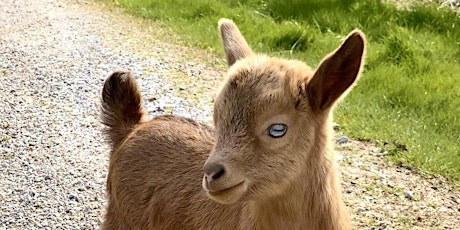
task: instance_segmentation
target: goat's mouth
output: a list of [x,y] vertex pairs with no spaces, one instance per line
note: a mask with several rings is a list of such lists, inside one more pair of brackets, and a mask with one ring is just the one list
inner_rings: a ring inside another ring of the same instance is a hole
[[210,198],[220,203],[228,204],[233,203],[240,199],[240,198],[247,190],[247,183],[244,181],[240,182],[235,185],[228,187],[224,189],[218,190],[212,191],[214,190],[206,190],[207,193]]
[[237,184],[224,189],[212,191],[213,190],[208,190],[208,193],[211,195],[217,195],[228,192],[232,192],[231,191],[236,189],[244,183],[244,182],[244,181]]

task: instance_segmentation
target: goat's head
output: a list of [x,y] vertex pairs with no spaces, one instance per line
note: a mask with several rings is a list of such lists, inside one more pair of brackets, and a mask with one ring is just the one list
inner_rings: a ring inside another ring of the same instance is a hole
[[299,61],[269,57],[253,53],[249,46],[235,24],[227,19],[220,19],[219,27],[229,67],[227,78],[214,103],[214,121],[216,133],[216,143],[204,167],[203,187],[212,199],[221,203],[231,203],[241,200],[258,200],[273,197],[283,192],[292,181],[306,170],[306,161],[315,153],[319,151],[317,142],[320,134],[318,130],[323,129],[334,103],[352,86],[359,74],[361,68],[365,39],[363,34],[357,30],[353,31],[339,48],[323,60],[316,71],[312,71],[308,66]]

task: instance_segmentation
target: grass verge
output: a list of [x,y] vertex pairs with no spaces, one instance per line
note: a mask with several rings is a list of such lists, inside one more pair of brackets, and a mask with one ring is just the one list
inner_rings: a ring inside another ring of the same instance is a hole
[[437,5],[414,6],[410,11],[399,10],[395,6],[375,0],[296,0],[292,1],[260,0],[115,0],[115,3],[142,17],[151,19],[164,26],[171,28],[188,44],[222,54],[222,50],[216,27],[218,18],[226,17],[235,21],[246,38],[255,51],[291,58],[301,59],[313,67],[328,53],[334,50],[351,29],[359,28],[366,34],[369,42],[365,70],[361,79],[355,88],[336,109],[335,119],[349,136],[362,140],[368,140],[381,144],[395,162],[445,176],[457,184],[460,180],[460,15],[447,9],[439,9]]

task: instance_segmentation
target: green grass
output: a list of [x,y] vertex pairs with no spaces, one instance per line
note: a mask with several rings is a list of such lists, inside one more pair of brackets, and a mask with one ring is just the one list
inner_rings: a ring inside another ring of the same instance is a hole
[[434,5],[415,7],[410,11],[398,10],[395,6],[382,3],[377,0],[294,0],[290,1],[264,0],[116,0],[116,3],[139,16],[155,20],[159,24],[173,29],[188,44],[210,50],[218,54],[223,54],[217,31],[217,22],[219,18],[226,17],[235,21],[246,38],[255,51],[291,58],[302,59],[314,68],[326,54],[334,50],[352,29],[359,28],[366,34],[369,41],[365,70],[361,79],[355,88],[336,109],[335,119],[349,136],[363,140],[369,140],[381,144],[390,154],[394,161],[429,172],[446,176],[456,182],[460,181],[460,15],[445,9],[439,9]]

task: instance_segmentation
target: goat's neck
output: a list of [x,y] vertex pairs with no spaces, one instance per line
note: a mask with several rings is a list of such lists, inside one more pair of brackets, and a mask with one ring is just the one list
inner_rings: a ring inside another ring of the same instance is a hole
[[[342,200],[335,162],[333,151],[328,145],[329,139],[329,132],[327,127],[321,127],[318,132],[314,141],[315,145],[310,148],[311,153],[306,162],[305,171],[298,177],[282,195],[266,201],[254,201],[248,204],[248,213],[252,220],[252,229],[350,229],[347,212]],[[326,125],[330,125],[326,121]]]

